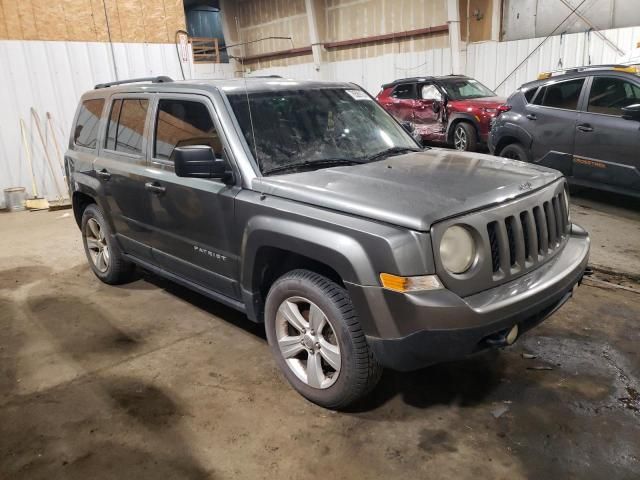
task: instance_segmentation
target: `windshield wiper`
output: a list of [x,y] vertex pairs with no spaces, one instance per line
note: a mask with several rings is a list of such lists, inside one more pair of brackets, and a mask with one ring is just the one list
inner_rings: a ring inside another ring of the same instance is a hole
[[367,162],[371,162],[389,157],[389,156],[398,155],[403,153],[412,152],[418,152],[422,151],[421,149],[408,147],[400,147],[396,146],[384,150],[368,157],[364,160]]
[[305,169],[318,167],[320,168],[335,165],[352,165],[365,163],[363,160],[352,159],[334,158],[336,159],[326,159],[314,161],[307,161],[289,164],[276,167],[266,170],[262,173],[265,175],[293,170]]

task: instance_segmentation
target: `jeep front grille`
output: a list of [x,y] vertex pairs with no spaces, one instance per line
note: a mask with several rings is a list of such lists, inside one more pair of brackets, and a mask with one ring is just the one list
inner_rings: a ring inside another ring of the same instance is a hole
[[539,263],[554,252],[562,243],[569,230],[568,218],[565,210],[564,191],[555,195],[548,201],[498,220],[489,222],[487,228],[491,250],[492,270],[494,279],[498,279],[515,270],[523,269],[529,264]]
[[469,271],[458,275],[447,271],[436,256],[436,271],[445,287],[464,297],[508,282],[528,273],[554,257],[568,241],[570,232],[570,225],[565,207],[565,180],[559,180],[548,186],[531,193],[486,209],[466,214],[440,222],[432,227],[432,237],[434,252],[438,252],[440,241],[447,228],[454,225],[462,225],[474,234],[477,244],[477,260]]

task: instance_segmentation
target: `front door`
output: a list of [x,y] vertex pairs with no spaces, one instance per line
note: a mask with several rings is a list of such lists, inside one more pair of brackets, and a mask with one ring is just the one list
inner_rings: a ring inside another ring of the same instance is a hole
[[635,104],[640,104],[640,84],[620,77],[592,77],[586,110],[579,114],[576,129],[576,143],[573,170],[573,175],[578,179],[607,184],[629,189],[640,191],[640,121],[622,118],[622,108]]
[[145,181],[146,194],[149,199],[153,232],[151,241],[153,261],[172,273],[232,298],[240,298],[237,285],[238,257],[233,251],[232,242],[234,223],[234,200],[240,189],[236,184],[228,184],[218,179],[183,178],[175,175],[171,153],[176,146],[197,145],[210,145],[218,158],[226,156],[213,107],[208,98],[200,95],[159,95],[154,111],[152,123],[154,134],[149,148],[150,164]]
[[146,127],[151,96],[144,94],[122,95],[111,98],[104,142],[94,163],[95,174],[101,185],[116,235],[125,252],[144,258],[150,257],[150,250],[147,246],[150,240],[148,196],[144,190],[144,177],[147,166],[146,157]]
[[418,91],[419,96],[414,111],[414,124],[416,133],[424,140],[435,141],[443,141],[445,138],[445,124],[442,119],[443,111],[443,95],[436,85],[431,83],[427,83],[419,86]]
[[574,149],[575,133],[578,112],[577,111],[585,78],[575,79],[551,83],[540,88],[532,104],[527,105],[526,114],[527,130],[533,133],[533,141],[531,147],[533,161],[561,171],[566,175],[571,175],[572,157]]

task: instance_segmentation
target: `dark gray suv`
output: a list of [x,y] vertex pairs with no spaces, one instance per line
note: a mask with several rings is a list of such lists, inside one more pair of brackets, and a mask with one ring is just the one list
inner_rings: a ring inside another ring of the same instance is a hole
[[408,133],[365,92],[353,84],[302,82],[274,78],[176,82],[161,77],[144,84],[101,84],[81,98],[65,161],[76,221],[80,228],[89,265],[100,280],[112,284],[129,280],[134,264],[150,270],[242,312],[252,321],[264,322],[268,341],[277,363],[292,386],[311,401],[330,408],[344,407],[367,393],[376,384],[383,366],[405,370],[461,357],[487,348],[507,346],[559,308],[570,296],[588,264],[589,238],[585,231],[570,222],[565,180],[558,171],[478,154],[421,149]]
[[610,65],[577,68],[557,74],[543,74],[541,80],[525,84],[509,98],[499,117],[494,121],[489,139],[489,149],[497,155],[548,166],[562,171],[571,183],[640,197],[640,94],[640,78],[635,67]]

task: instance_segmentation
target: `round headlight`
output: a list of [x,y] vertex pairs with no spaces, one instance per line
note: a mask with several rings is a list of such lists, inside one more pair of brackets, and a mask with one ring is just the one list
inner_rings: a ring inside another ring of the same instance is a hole
[[476,248],[474,240],[471,234],[466,228],[457,225],[448,228],[445,232],[440,243],[440,258],[443,265],[450,273],[459,274],[466,272],[473,264],[476,257]]

